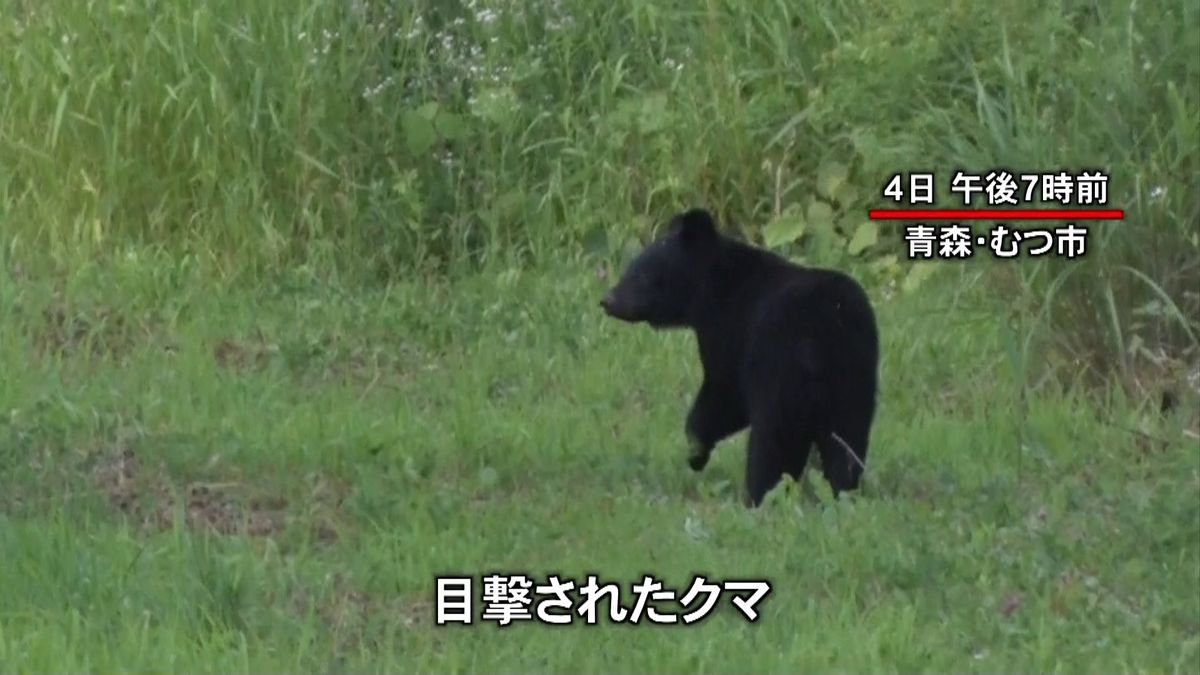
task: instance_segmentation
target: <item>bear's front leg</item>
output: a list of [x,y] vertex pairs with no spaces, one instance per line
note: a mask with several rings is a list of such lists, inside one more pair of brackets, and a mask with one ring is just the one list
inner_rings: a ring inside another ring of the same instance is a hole
[[737,392],[731,387],[721,385],[706,377],[688,414],[685,429],[689,445],[688,464],[696,472],[702,471],[706,466],[716,444],[744,428],[748,424],[741,401],[737,397]]

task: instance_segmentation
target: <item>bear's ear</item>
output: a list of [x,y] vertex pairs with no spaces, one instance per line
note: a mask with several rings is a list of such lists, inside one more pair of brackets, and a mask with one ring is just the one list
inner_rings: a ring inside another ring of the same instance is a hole
[[715,220],[710,212],[702,208],[694,208],[676,215],[673,219],[674,231],[681,241],[688,245],[708,242],[715,238],[717,234]]

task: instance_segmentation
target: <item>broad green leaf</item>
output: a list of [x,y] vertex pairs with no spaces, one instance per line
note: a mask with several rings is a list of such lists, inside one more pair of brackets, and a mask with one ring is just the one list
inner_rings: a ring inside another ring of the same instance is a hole
[[768,248],[776,248],[782,245],[794,242],[804,233],[806,226],[803,216],[795,209],[788,209],[765,225],[762,231],[764,243]]
[[857,206],[860,195],[860,190],[849,183],[844,183],[840,189],[837,200],[842,209],[851,208]]
[[871,157],[878,153],[881,144],[875,136],[870,130],[861,129],[853,132],[850,137],[851,141],[854,146],[855,152],[859,157]]
[[927,279],[935,273],[937,268],[936,264],[925,262],[917,262],[910,267],[909,272],[902,283],[902,290],[907,293],[917,290],[923,283]]
[[442,113],[436,117],[436,128],[441,137],[447,140],[459,140],[467,136],[469,131],[469,126],[461,115],[450,113]]
[[833,210],[829,205],[819,200],[814,199],[810,204],[807,213],[807,221],[814,226],[824,228],[831,228],[833,221]]
[[888,254],[878,258],[870,263],[870,268],[876,272],[894,274],[898,269],[898,257],[894,254]]
[[429,151],[437,141],[437,134],[433,122],[418,111],[409,111],[403,114],[402,125],[406,145],[410,153],[414,155],[423,155]]
[[848,171],[845,165],[836,161],[831,160],[823,163],[819,168],[816,181],[818,191],[828,199],[835,199],[846,181]]
[[849,255],[857,255],[866,249],[874,245],[878,239],[878,226],[874,221],[866,220],[858,226],[849,243],[848,248]]
[[437,114],[439,109],[439,105],[437,101],[430,101],[423,104],[416,109],[417,114],[427,120],[433,120]]

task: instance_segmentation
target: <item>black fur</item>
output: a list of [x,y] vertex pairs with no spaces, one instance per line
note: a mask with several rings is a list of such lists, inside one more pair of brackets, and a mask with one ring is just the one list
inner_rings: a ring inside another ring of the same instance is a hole
[[774,254],[720,234],[710,212],[696,208],[674,216],[667,234],[641,251],[601,303],[608,316],[632,323],[646,323],[657,329],[690,328],[696,336],[704,377],[684,427],[690,444],[689,466],[697,472],[706,466],[716,443],[750,426],[745,481],[748,504],[756,507],[786,473],[799,480],[814,444],[820,454],[823,471],[835,494],[859,488],[877,401],[878,337],[874,312],[864,289],[853,279],[840,271],[802,267]]

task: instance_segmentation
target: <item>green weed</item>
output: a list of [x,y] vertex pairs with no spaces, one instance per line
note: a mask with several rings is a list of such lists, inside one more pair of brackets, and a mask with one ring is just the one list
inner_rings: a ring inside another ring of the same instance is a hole
[[[0,265],[0,669],[16,671],[681,671],[1194,672],[1200,646],[1200,197],[1200,15],[1194,2],[933,2],[564,2],[267,0],[201,3],[0,1]],[[878,307],[883,343],[880,406],[862,494],[834,502],[817,471],[777,489],[757,512],[740,507],[744,433],[723,443],[702,475],[686,468],[683,418],[701,376],[692,338],[606,322],[596,304],[622,263],[672,212],[695,203],[712,208],[730,230],[801,261],[847,268],[864,281]],[[909,262],[901,227],[865,218],[895,172],[932,171],[944,206],[952,171],[1106,171],[1110,206],[1127,210],[1125,221],[1091,225],[1084,258]],[[772,581],[753,624],[726,601],[695,626],[571,625],[435,626],[435,577],[491,571],[621,583],[624,604],[646,573],[682,594],[695,576]]]

